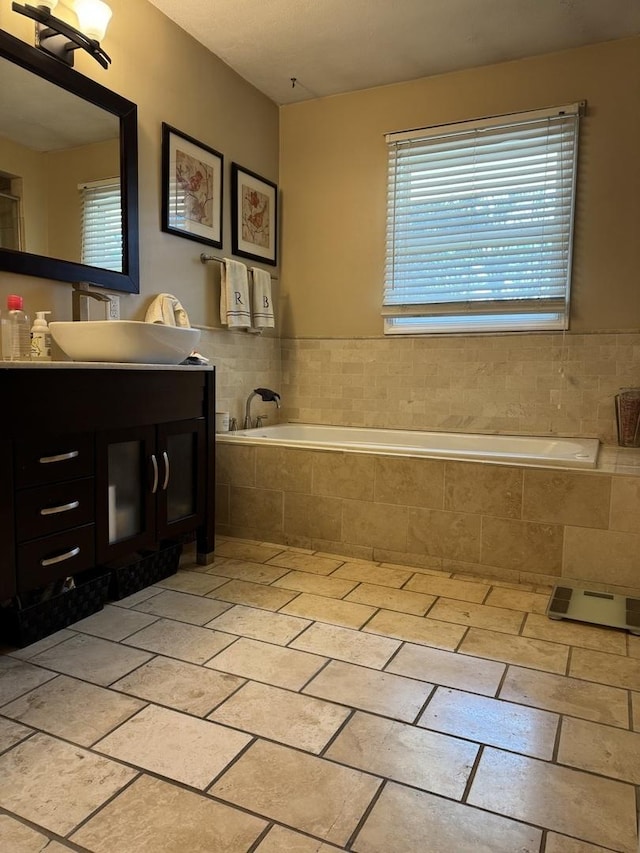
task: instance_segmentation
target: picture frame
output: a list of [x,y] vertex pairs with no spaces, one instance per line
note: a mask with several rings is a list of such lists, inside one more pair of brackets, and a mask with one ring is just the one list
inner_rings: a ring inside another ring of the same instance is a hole
[[236,163],[232,163],[231,172],[232,254],[258,261],[275,266],[277,262],[278,224],[278,189],[275,183],[243,167]]
[[223,241],[223,193],[224,157],[220,152],[163,122],[162,129],[162,231],[222,249]]

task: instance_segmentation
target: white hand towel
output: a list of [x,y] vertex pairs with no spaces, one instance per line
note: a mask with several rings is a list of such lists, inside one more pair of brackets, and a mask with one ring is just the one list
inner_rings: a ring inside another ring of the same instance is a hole
[[251,323],[248,278],[248,269],[243,263],[224,258],[221,273],[220,319],[222,324],[232,328],[251,328]]
[[272,298],[271,274],[261,268],[251,267],[253,282],[252,315],[252,321],[254,328],[273,328],[275,325],[275,319]]
[[171,326],[190,327],[188,315],[179,301],[174,295],[163,293],[157,296],[148,308],[145,317],[145,321],[151,323],[158,323]]

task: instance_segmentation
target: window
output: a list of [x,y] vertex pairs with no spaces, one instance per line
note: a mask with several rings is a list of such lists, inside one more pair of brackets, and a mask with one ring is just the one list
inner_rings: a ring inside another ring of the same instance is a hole
[[566,107],[386,135],[389,155],[386,260],[383,310],[386,334],[554,329],[567,329],[577,154],[579,103]]
[[82,216],[82,251],[81,260],[83,264],[121,272],[123,263],[121,190],[119,177],[98,181],[90,182],[80,185]]

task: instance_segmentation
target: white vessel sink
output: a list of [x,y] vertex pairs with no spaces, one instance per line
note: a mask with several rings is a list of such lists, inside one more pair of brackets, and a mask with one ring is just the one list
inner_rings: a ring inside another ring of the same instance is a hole
[[85,362],[138,363],[147,364],[179,364],[190,354],[200,337],[200,330],[189,328],[168,326],[138,321],[118,320],[100,321],[50,322],[50,328],[53,339],[68,357],[74,361]]

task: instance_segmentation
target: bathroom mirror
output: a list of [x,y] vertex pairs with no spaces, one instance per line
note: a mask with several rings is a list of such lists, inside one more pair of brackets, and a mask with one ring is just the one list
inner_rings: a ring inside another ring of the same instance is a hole
[[[0,30],[0,270],[70,282],[83,281],[117,291],[139,293],[137,150],[137,110],[136,105],[7,33]],[[101,218],[93,236],[90,227],[97,210]],[[109,215],[103,214],[108,190]]]

